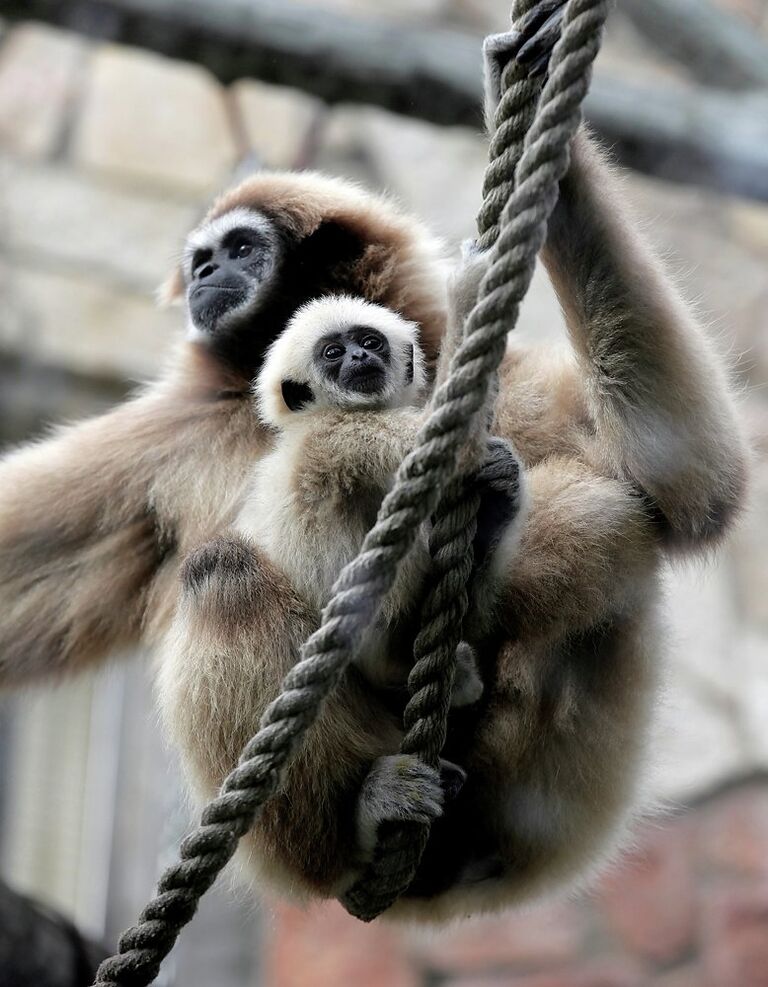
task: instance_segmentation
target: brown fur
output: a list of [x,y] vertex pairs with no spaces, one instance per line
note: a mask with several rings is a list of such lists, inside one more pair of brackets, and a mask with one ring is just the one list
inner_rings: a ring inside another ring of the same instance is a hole
[[[706,549],[722,537],[742,501],[746,458],[739,428],[721,366],[642,242],[632,234],[604,166],[581,138],[544,255],[569,319],[573,352],[512,350],[503,367],[496,431],[512,438],[527,467],[531,512],[521,551],[508,565],[498,616],[506,640],[484,642],[488,677],[485,711],[462,749],[469,784],[436,829],[420,880],[423,895],[403,901],[395,913],[434,920],[509,903],[585,872],[616,840],[635,795],[658,657],[654,610],[659,565],[665,553]],[[264,449],[264,437],[241,398],[225,400],[218,367],[193,368],[187,361],[183,373],[114,413],[13,455],[0,467],[0,675],[6,683],[78,666],[137,636],[142,624],[155,642],[166,627],[174,604],[179,559],[190,549],[223,530],[242,495],[248,463]],[[161,690],[172,727],[201,792],[211,794],[231,767],[316,619],[279,574],[244,540],[222,540],[186,571],[185,588],[170,639],[159,654]],[[356,794],[373,759],[394,749],[399,734],[391,714],[349,673],[248,842],[256,870],[291,894],[334,895],[349,880]],[[369,272],[360,276],[360,289],[427,325],[425,339],[437,339],[435,268],[407,237],[408,222],[353,196],[358,219],[370,232]],[[344,212],[346,190],[331,202],[304,184],[272,177],[265,188],[249,183],[217,207],[262,201],[293,224],[315,222],[307,200]],[[498,856],[504,869],[473,881]]]
[[[471,728],[456,726],[448,755],[468,769],[467,785],[434,831],[415,889],[391,914],[430,922],[507,905],[581,876],[614,848],[641,787],[647,723],[655,696],[660,646],[655,613],[659,566],[666,553],[706,549],[725,533],[743,498],[746,456],[734,407],[719,363],[646,248],[630,231],[606,167],[581,134],[544,256],[568,316],[572,349],[512,347],[503,366],[494,432],[511,438],[526,465],[530,512],[519,553],[507,561],[497,616],[501,637],[479,642],[487,667],[486,697],[482,714]],[[373,758],[396,749],[392,719],[374,697],[358,693],[336,699],[308,740],[277,799],[267,807],[248,842],[253,863],[288,894],[335,895],[349,880],[356,853],[353,845],[355,794]],[[166,669],[190,682],[209,682],[216,656],[260,653],[266,666],[272,661],[262,644],[263,625],[241,624],[231,574],[223,565],[202,585],[188,588]],[[186,746],[205,794],[213,792],[223,776],[221,766],[188,740]],[[470,306],[486,260],[472,260],[457,281],[453,304],[461,311]],[[194,738],[205,728],[183,689],[174,721]],[[235,690],[217,692],[226,723],[243,715],[240,675]],[[222,601],[213,637],[201,632],[195,613],[209,613],[212,596]],[[255,730],[257,713],[275,691],[260,694],[249,725]],[[275,587],[268,612],[280,614],[282,589]],[[227,748],[232,764],[246,729]],[[175,691],[165,678],[167,700]]]
[[[334,293],[356,294],[398,312],[421,327],[421,345],[429,364],[437,358],[445,324],[446,314],[443,270],[437,262],[437,245],[424,228],[400,211],[393,201],[368,193],[353,183],[325,177],[315,173],[285,173],[261,172],[219,197],[204,220],[210,220],[238,207],[259,210],[301,241],[316,232],[322,223],[336,223],[359,237],[366,245],[363,255],[350,270],[336,272]],[[181,271],[176,271],[165,285],[164,296],[170,303],[183,298],[184,280]]]
[[[194,553],[185,567],[181,603],[163,650],[159,674],[159,692],[164,715],[175,742],[184,753],[192,784],[201,798],[210,796],[238,757],[269,701],[278,693],[281,680],[297,658],[299,646],[318,626],[319,616],[248,537],[232,531]],[[354,801],[371,763],[397,746],[399,722],[368,687],[360,673],[352,668],[329,701],[313,731],[312,742],[298,751],[280,793],[262,812],[255,840],[245,842],[259,876],[299,894],[327,890],[330,873],[340,883],[355,865]],[[354,490],[339,490],[338,473],[322,493],[347,500]],[[346,475],[353,487],[370,486],[368,465],[358,476]],[[333,768],[318,771],[315,744],[332,760]],[[404,442],[393,434],[392,467],[404,455]],[[293,862],[286,868],[287,848]],[[342,459],[351,465],[347,448]],[[345,417],[360,420],[360,413]]]
[[[166,628],[175,604],[180,560],[226,527],[240,503],[251,463],[268,448],[268,433],[258,425],[251,403],[251,380],[219,362],[199,343],[184,343],[169,373],[132,401],[93,421],[58,430],[49,438],[17,450],[0,460],[0,685],[11,685],[42,676],[80,669],[143,637],[153,643]],[[366,246],[361,259],[343,268],[328,257],[329,291],[349,291],[387,305],[422,326],[424,342],[434,357],[446,315],[441,259],[425,230],[383,199],[365,195],[351,184],[318,176],[267,173],[245,182],[218,202],[215,212],[235,203],[272,212],[281,223],[280,201],[286,201],[285,224],[299,238],[325,222],[335,221],[358,235]]]

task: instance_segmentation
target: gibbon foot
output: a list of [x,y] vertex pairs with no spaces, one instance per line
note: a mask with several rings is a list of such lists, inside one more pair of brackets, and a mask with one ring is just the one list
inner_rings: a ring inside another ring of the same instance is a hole
[[467,775],[459,766],[442,760],[439,772],[412,755],[389,755],[375,761],[364,782],[357,802],[357,826],[358,846],[366,857],[375,850],[379,828],[385,821],[400,821],[431,822],[442,814],[445,801],[455,798],[463,786]]
[[182,565],[181,574],[182,584],[187,591],[197,591],[213,576],[237,577],[253,568],[253,555],[242,541],[233,538],[219,537],[207,543],[190,554]]
[[513,522],[519,510],[521,491],[521,465],[517,455],[510,443],[498,437],[492,437],[488,440],[486,458],[475,477],[481,496],[481,501],[477,519],[477,531],[474,543],[475,562],[477,567],[482,566],[497,547],[508,526]]
[[456,670],[451,699],[451,708],[461,708],[473,705],[481,699],[484,689],[484,685],[477,666],[477,660],[475,650],[466,642],[461,642],[458,646],[456,654]]

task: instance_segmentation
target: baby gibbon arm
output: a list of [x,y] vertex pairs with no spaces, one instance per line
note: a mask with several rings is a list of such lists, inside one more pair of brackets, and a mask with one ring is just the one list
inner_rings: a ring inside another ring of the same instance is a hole
[[0,463],[0,687],[47,675],[79,669],[136,638],[142,615],[142,596],[164,555],[165,536],[149,502],[148,489],[153,462],[151,450],[159,446],[150,409],[140,399],[100,418],[62,430],[53,437],[10,453]]
[[722,361],[622,207],[622,192],[612,171],[584,129],[573,142],[573,167],[561,186],[561,198],[551,221],[548,241],[543,257],[559,296],[587,386],[587,397],[597,430],[596,445],[602,468],[637,485],[648,497],[661,520],[668,545],[685,549],[708,545],[724,532],[743,500],[747,459],[744,442]]

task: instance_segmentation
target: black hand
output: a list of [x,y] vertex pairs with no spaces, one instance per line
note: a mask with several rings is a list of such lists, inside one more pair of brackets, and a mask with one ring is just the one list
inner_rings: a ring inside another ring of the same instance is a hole
[[516,26],[518,34],[515,57],[519,64],[528,68],[530,77],[537,77],[546,73],[553,49],[559,39],[567,0],[543,0],[537,6],[521,19]]
[[474,478],[481,496],[481,501],[477,519],[477,531],[474,542],[475,565],[481,567],[497,546],[506,528],[517,514],[520,489],[520,463],[511,446],[503,439],[492,437],[488,440],[486,459]]
[[439,764],[441,786],[443,790],[445,797],[448,802],[455,800],[461,791],[467,779],[467,774],[459,765],[441,758]]

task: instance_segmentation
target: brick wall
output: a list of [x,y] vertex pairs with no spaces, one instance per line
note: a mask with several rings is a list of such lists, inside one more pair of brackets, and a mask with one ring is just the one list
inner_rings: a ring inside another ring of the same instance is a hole
[[768,987],[768,779],[756,779],[709,797],[699,805],[644,825],[638,833],[634,849],[590,891],[559,902],[426,934],[377,923],[366,927],[348,917],[336,903],[303,910],[281,906],[275,909],[273,933],[266,944],[266,987],[491,987]]

